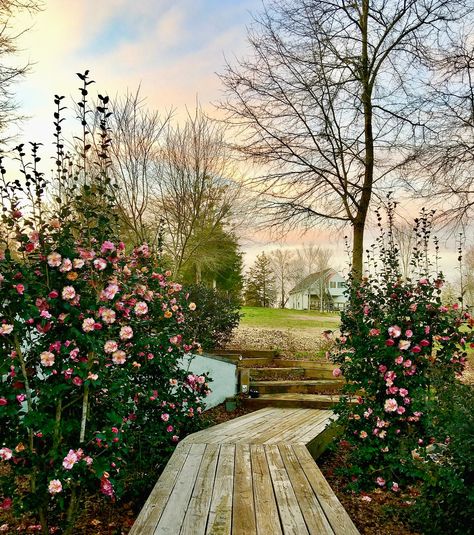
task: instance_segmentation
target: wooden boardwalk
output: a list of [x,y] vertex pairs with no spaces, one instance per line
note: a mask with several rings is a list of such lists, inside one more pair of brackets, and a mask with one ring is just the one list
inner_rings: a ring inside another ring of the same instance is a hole
[[130,532],[130,535],[283,535],[355,535],[359,533],[320,471],[306,447],[318,438],[331,420],[331,411],[315,409],[287,408],[266,408],[190,435],[178,445]]

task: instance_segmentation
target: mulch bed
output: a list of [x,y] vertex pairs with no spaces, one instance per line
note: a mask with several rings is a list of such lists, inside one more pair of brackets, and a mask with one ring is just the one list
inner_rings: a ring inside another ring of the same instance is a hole
[[400,516],[397,511],[406,513],[414,497],[409,493],[396,494],[392,492],[379,490],[362,494],[349,493],[345,488],[347,482],[338,473],[338,468],[344,465],[346,456],[345,451],[341,448],[334,451],[328,451],[319,458],[317,463],[331,487],[346,510],[361,534],[366,535],[421,535],[416,531],[412,530]]

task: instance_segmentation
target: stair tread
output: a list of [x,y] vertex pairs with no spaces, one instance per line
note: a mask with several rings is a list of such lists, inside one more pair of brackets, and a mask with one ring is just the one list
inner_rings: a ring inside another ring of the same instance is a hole
[[274,394],[260,394],[259,398],[253,398],[256,399],[270,399],[293,400],[339,400],[340,396],[339,395],[319,394],[290,393],[278,393]]
[[251,381],[251,385],[274,386],[313,386],[337,383],[342,385],[343,381],[339,379],[316,379],[294,380],[289,380],[263,380]]

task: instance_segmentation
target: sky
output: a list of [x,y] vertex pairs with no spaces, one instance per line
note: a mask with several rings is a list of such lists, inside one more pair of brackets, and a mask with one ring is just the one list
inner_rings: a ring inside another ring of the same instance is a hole
[[[95,91],[112,97],[136,90],[139,85],[149,107],[164,111],[174,109],[176,118],[185,116],[186,107],[193,109],[198,99],[204,109],[211,114],[215,113],[213,105],[221,96],[222,86],[216,73],[224,71],[225,58],[241,57],[247,53],[246,28],[252,23],[252,13],[257,13],[261,7],[261,0],[45,0],[43,12],[17,17],[14,22],[17,29],[31,28],[21,37],[19,61],[30,61],[33,65],[32,71],[15,89],[22,113],[30,117],[23,124],[19,138],[45,143],[44,153],[49,154],[52,149],[52,119],[54,94],[66,95],[70,102],[78,96],[79,79],[74,74],[89,69],[95,82]],[[351,230],[340,231],[319,227],[304,235],[296,229],[283,239],[277,240],[267,234],[248,234],[242,242],[246,266],[250,265],[260,251],[281,247],[293,247],[312,242],[334,250],[334,267],[341,270],[347,263],[342,237]],[[453,244],[444,252],[445,266],[451,266],[455,255]],[[368,236],[370,241],[372,233],[369,228]]]

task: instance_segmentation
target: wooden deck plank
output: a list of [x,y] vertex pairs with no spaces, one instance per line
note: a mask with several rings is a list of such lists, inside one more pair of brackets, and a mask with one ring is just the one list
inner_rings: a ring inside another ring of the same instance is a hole
[[257,535],[256,526],[255,506],[254,502],[250,448],[249,444],[237,444],[235,454],[235,468],[234,472],[235,476],[234,482],[233,505],[232,535]]
[[181,531],[181,535],[203,535],[205,534],[212,493],[208,490],[213,488],[216,472],[216,468],[219,452],[219,445],[211,444],[206,446],[194,487],[192,496],[188,506]]
[[297,456],[300,464],[323,509],[330,524],[336,535],[359,535],[359,533],[349,516],[314,461],[306,447],[302,445],[293,445],[293,450]]
[[205,429],[186,437],[185,442],[190,443],[209,443],[213,438],[230,436],[236,433],[238,429],[242,429],[249,426],[258,425],[258,422],[263,421],[273,416],[279,415],[282,409],[268,407],[254,412],[214,426],[208,429]]
[[279,444],[279,450],[294,491],[297,500],[310,534],[315,535],[322,533],[326,535],[334,535],[334,532],[314,492],[303,471],[292,446],[287,444]]
[[299,507],[298,502],[291,484],[277,445],[266,445],[265,450],[274,490],[283,531],[285,535],[309,535],[304,518]]
[[194,487],[195,482],[206,446],[205,444],[192,444],[189,453],[176,481],[172,492],[154,532],[154,535],[175,535],[179,533],[184,520],[186,512]]
[[[307,411],[303,418],[297,421],[296,425],[282,427],[280,435],[267,441],[267,443],[289,442],[294,443],[299,442],[298,436],[311,432],[322,422],[326,422],[327,415],[321,409],[306,409]],[[313,435],[316,436],[317,432]]]
[[271,423],[273,424],[267,432],[259,436],[259,442],[264,443],[270,443],[273,441],[278,441],[282,433],[291,436],[299,426],[304,424],[311,415],[311,411],[314,409],[296,409],[296,411],[277,425],[273,422]]
[[220,448],[215,480],[213,489],[208,490],[212,495],[206,533],[206,535],[231,535],[232,527],[232,509],[233,499],[234,477],[235,446],[232,444],[222,444]]
[[174,488],[176,480],[185,462],[192,445],[180,443],[175,450],[160,478],[153,489],[128,535],[146,535],[153,534],[156,526],[167,503],[169,496]]
[[257,530],[258,535],[282,535],[282,531],[276,502],[264,447],[263,445],[252,444],[250,447],[252,467],[252,472]]
[[283,409],[286,411],[278,418],[269,418],[258,426],[252,427],[252,429],[247,429],[246,432],[238,437],[236,443],[256,443],[261,444],[270,439],[271,437],[276,435],[283,425],[287,425],[288,422],[291,422],[294,415],[298,414],[301,409],[295,408]]
[[[319,411],[319,414],[314,417],[307,425],[301,427],[294,435],[291,441],[293,443],[301,443],[305,444],[309,442],[320,433],[324,430],[327,425],[331,420],[332,411],[325,410],[319,409],[315,409]],[[285,440],[280,441],[285,443]]]

